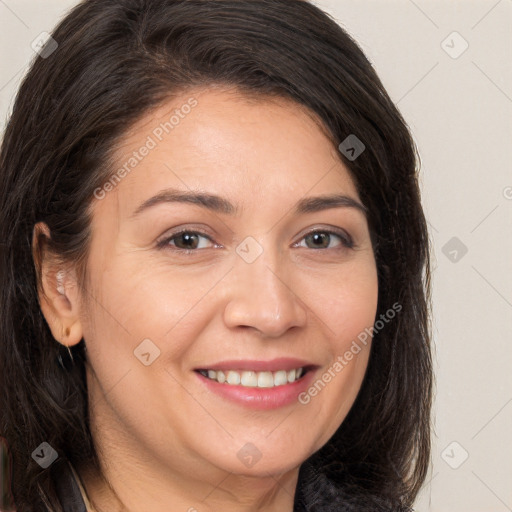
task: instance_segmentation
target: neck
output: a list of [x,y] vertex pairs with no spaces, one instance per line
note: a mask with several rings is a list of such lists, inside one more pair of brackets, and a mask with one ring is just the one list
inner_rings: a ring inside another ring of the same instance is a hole
[[[140,442],[140,438],[130,432],[108,406],[106,400],[98,399],[91,408],[90,426],[101,468],[85,467],[79,468],[86,492],[96,512],[167,512],[171,510],[187,512],[278,512],[293,512],[295,494],[300,466],[293,466],[280,470],[266,471],[256,464],[253,468],[238,472],[227,471],[199,453],[192,447],[179,442],[167,431],[154,430],[155,439],[159,439],[159,450]],[[283,461],[277,457],[278,468],[283,468]]]
[[281,475],[274,475],[262,478],[241,476],[227,473],[216,484],[192,479],[185,482],[179,478],[166,480],[160,472],[150,468],[144,469],[140,466],[109,464],[108,467],[103,466],[101,472],[90,466],[80,467],[79,472],[86,492],[95,512],[135,512],[141,510],[148,512],[166,512],[170,510],[181,510],[185,512],[214,512],[220,510],[227,512],[293,512],[294,498],[298,475],[298,469]]

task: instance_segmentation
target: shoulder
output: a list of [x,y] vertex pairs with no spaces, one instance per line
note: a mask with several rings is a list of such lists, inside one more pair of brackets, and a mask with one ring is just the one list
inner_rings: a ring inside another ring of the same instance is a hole
[[293,512],[415,512],[412,508],[395,504],[385,498],[372,494],[368,491],[356,485],[349,483],[349,479],[334,482],[325,474],[315,469],[306,463],[300,469]]

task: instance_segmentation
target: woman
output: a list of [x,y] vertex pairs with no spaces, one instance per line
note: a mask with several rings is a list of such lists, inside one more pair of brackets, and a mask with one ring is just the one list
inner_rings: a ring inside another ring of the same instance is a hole
[[173,511],[386,511],[410,510],[428,469],[432,375],[428,328],[429,268],[427,229],[419,198],[416,151],[407,126],[359,47],[332,19],[310,3],[297,0],[100,0],[85,0],[66,16],[22,83],[3,142],[0,161],[1,297],[0,331],[2,394],[0,434],[6,438],[12,458],[12,491],[16,510]]

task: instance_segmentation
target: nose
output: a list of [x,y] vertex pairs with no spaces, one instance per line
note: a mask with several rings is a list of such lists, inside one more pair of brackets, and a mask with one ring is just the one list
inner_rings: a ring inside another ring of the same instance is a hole
[[229,328],[248,327],[256,329],[265,337],[279,337],[293,327],[301,327],[306,324],[307,310],[298,289],[294,289],[295,282],[290,277],[290,269],[285,262],[277,264],[275,258],[268,258],[265,251],[256,261],[249,263],[238,257],[234,268],[230,275],[229,297],[224,312],[224,321]]

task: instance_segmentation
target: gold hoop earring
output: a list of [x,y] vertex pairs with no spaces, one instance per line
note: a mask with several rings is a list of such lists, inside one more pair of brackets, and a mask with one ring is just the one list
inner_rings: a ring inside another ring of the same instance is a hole
[[69,346],[67,346],[68,353],[71,360],[74,365],[74,361],[73,356],[71,350]]
[[70,370],[74,365],[75,364],[73,356],[71,350],[69,346],[66,346],[69,356],[69,360],[66,359],[63,355],[62,349],[58,351],[57,358],[57,362],[62,369],[66,370]]

